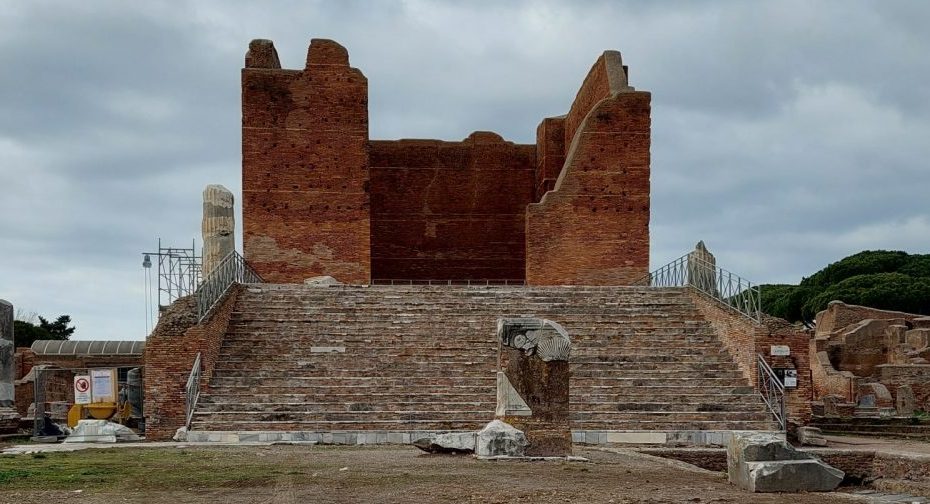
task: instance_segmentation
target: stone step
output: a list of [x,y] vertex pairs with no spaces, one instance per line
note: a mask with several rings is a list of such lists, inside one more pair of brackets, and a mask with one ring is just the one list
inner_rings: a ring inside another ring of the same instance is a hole
[[[360,412],[449,411],[495,411],[496,401],[492,398],[485,397],[483,401],[402,401],[340,402],[336,401],[314,402],[229,402],[220,403],[199,402],[197,411],[201,413],[224,412],[297,412],[309,414],[315,414],[327,412]],[[686,413],[739,412],[759,414],[767,412],[763,404],[752,402],[722,403],[675,403],[667,402],[637,403],[592,403],[587,401],[573,408],[573,414],[608,414],[665,413],[669,414]]]
[[[243,389],[242,393],[229,393],[217,394],[209,392],[202,393],[199,404],[209,404],[226,403],[232,404],[287,403],[297,404],[323,402],[339,404],[405,402],[436,402],[440,403],[459,402],[479,402],[496,401],[495,390],[476,391],[468,388],[458,392],[424,394],[410,391],[402,392],[357,392],[329,391],[325,394],[282,392],[267,394],[247,392]],[[664,401],[657,401],[658,397],[653,393],[623,395],[598,393],[584,394],[572,394],[570,402],[574,405],[588,405],[592,410],[602,406],[613,410],[624,404],[667,404],[673,406],[680,404],[754,404],[763,406],[754,392],[744,393],[722,393],[713,391],[703,394],[666,394],[660,397]]]
[[[199,421],[208,422],[231,420],[246,422],[293,422],[323,420],[341,422],[380,421],[384,420],[407,421],[441,421],[447,419],[469,420],[477,422],[488,421],[494,417],[494,408],[490,407],[483,410],[472,408],[458,410],[450,408],[442,410],[363,410],[359,411],[317,410],[304,409],[291,411],[251,410],[196,411],[194,415]],[[728,421],[763,421],[767,418],[764,412],[727,411],[705,412],[681,411],[649,411],[603,412],[573,411],[570,416],[573,422],[582,423],[640,421],[640,420],[685,422]]]
[[[439,421],[406,421],[396,420],[370,421],[287,421],[265,422],[243,422],[231,420],[209,421],[195,420],[192,425],[192,431],[310,431],[329,432],[351,430],[422,431],[480,430],[489,420],[485,419],[481,421],[451,419]],[[581,430],[636,430],[659,431],[694,430],[771,430],[774,424],[769,421],[695,421],[677,422],[673,421],[631,420],[620,422],[572,422],[572,429]]]
[[[406,365],[396,364],[391,367],[375,367],[367,368],[330,366],[306,367],[267,367],[241,368],[229,367],[229,363],[224,363],[224,368],[214,369],[214,377],[231,378],[235,377],[280,378],[299,376],[318,377],[353,377],[357,376],[388,377],[400,374],[407,376],[434,376],[438,373],[448,372],[454,370],[457,376],[487,376],[496,374],[492,362],[486,362],[474,365],[426,364]],[[639,379],[683,378],[696,379],[715,378],[737,380],[743,380],[742,372],[736,369],[707,371],[702,370],[667,368],[663,369],[638,369],[622,368],[625,377]],[[597,378],[605,375],[603,370],[580,366],[572,369],[572,378]]]

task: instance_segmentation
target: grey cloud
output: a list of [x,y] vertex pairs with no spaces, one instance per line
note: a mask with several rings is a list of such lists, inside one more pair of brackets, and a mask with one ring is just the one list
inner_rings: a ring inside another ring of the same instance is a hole
[[722,265],[760,282],[793,281],[842,256],[866,248],[897,248],[926,253],[930,210],[924,205],[930,154],[930,63],[928,59],[930,3],[905,1],[651,2],[465,2],[412,0],[403,2],[330,1],[257,3],[220,0],[128,3],[113,0],[92,2],[39,1],[13,3],[0,18],[0,270],[0,296],[43,314],[72,313],[82,338],[142,337],[144,323],[140,252],[152,248],[158,235],[172,245],[185,245],[199,233],[200,192],[207,183],[221,183],[240,192],[239,71],[250,38],[273,38],[285,67],[302,68],[310,37],[334,38],[349,49],[351,62],[369,77],[371,137],[461,139],[474,130],[493,130],[514,141],[532,144],[540,119],[566,112],[588,68],[604,49],[619,49],[630,66],[632,85],[653,92],[652,261],[655,267],[689,250],[699,238],[706,240]]

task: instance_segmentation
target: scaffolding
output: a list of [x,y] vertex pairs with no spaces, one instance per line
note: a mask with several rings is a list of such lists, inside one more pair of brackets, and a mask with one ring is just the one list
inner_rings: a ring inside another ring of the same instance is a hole
[[[201,281],[202,271],[202,255],[197,254],[196,240],[192,240],[192,248],[164,247],[159,237],[157,252],[143,252],[143,266],[146,270],[146,295],[150,296],[151,284],[150,273],[153,257],[157,263],[157,304],[159,313],[178,298],[193,294]],[[147,299],[146,303],[148,311],[152,303]],[[153,318],[148,313],[148,319]]]

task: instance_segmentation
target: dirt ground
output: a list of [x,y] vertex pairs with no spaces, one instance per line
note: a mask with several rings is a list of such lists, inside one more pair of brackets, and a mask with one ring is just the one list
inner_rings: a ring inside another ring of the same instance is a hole
[[704,471],[678,462],[631,453],[612,453],[596,450],[576,450],[576,454],[589,458],[591,462],[548,462],[480,461],[468,456],[426,455],[411,447],[236,446],[105,450],[4,456],[0,460],[0,502],[17,504],[63,502],[87,504],[106,503],[321,503],[394,502],[533,503],[783,503],[789,500],[794,504],[856,502],[849,497],[837,494],[767,495],[745,493],[728,484],[723,474]]

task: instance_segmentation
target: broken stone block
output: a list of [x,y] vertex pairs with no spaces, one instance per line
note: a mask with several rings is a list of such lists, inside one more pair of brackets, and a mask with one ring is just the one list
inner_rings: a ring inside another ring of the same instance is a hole
[[528,443],[526,436],[523,432],[500,420],[493,420],[477,433],[475,453],[480,457],[494,457],[501,456],[520,457],[524,456]]
[[436,434],[415,440],[412,444],[423,451],[430,453],[438,453],[457,454],[474,453],[476,446],[476,432],[451,432]]
[[67,443],[115,443],[121,441],[139,441],[142,439],[126,426],[104,420],[80,420],[72,432],[64,441]]
[[727,449],[728,477],[731,484],[752,492],[797,492],[830,491],[836,488],[844,478],[845,473],[824,463],[812,455],[797,450],[785,441],[781,435],[764,433],[734,433]]
[[827,446],[827,441],[820,428],[809,426],[802,426],[804,427],[799,427],[797,433],[798,441],[801,445],[810,446],[818,446],[823,447]]
[[912,416],[917,408],[917,399],[910,385],[902,385],[896,389],[896,413],[900,416]]

